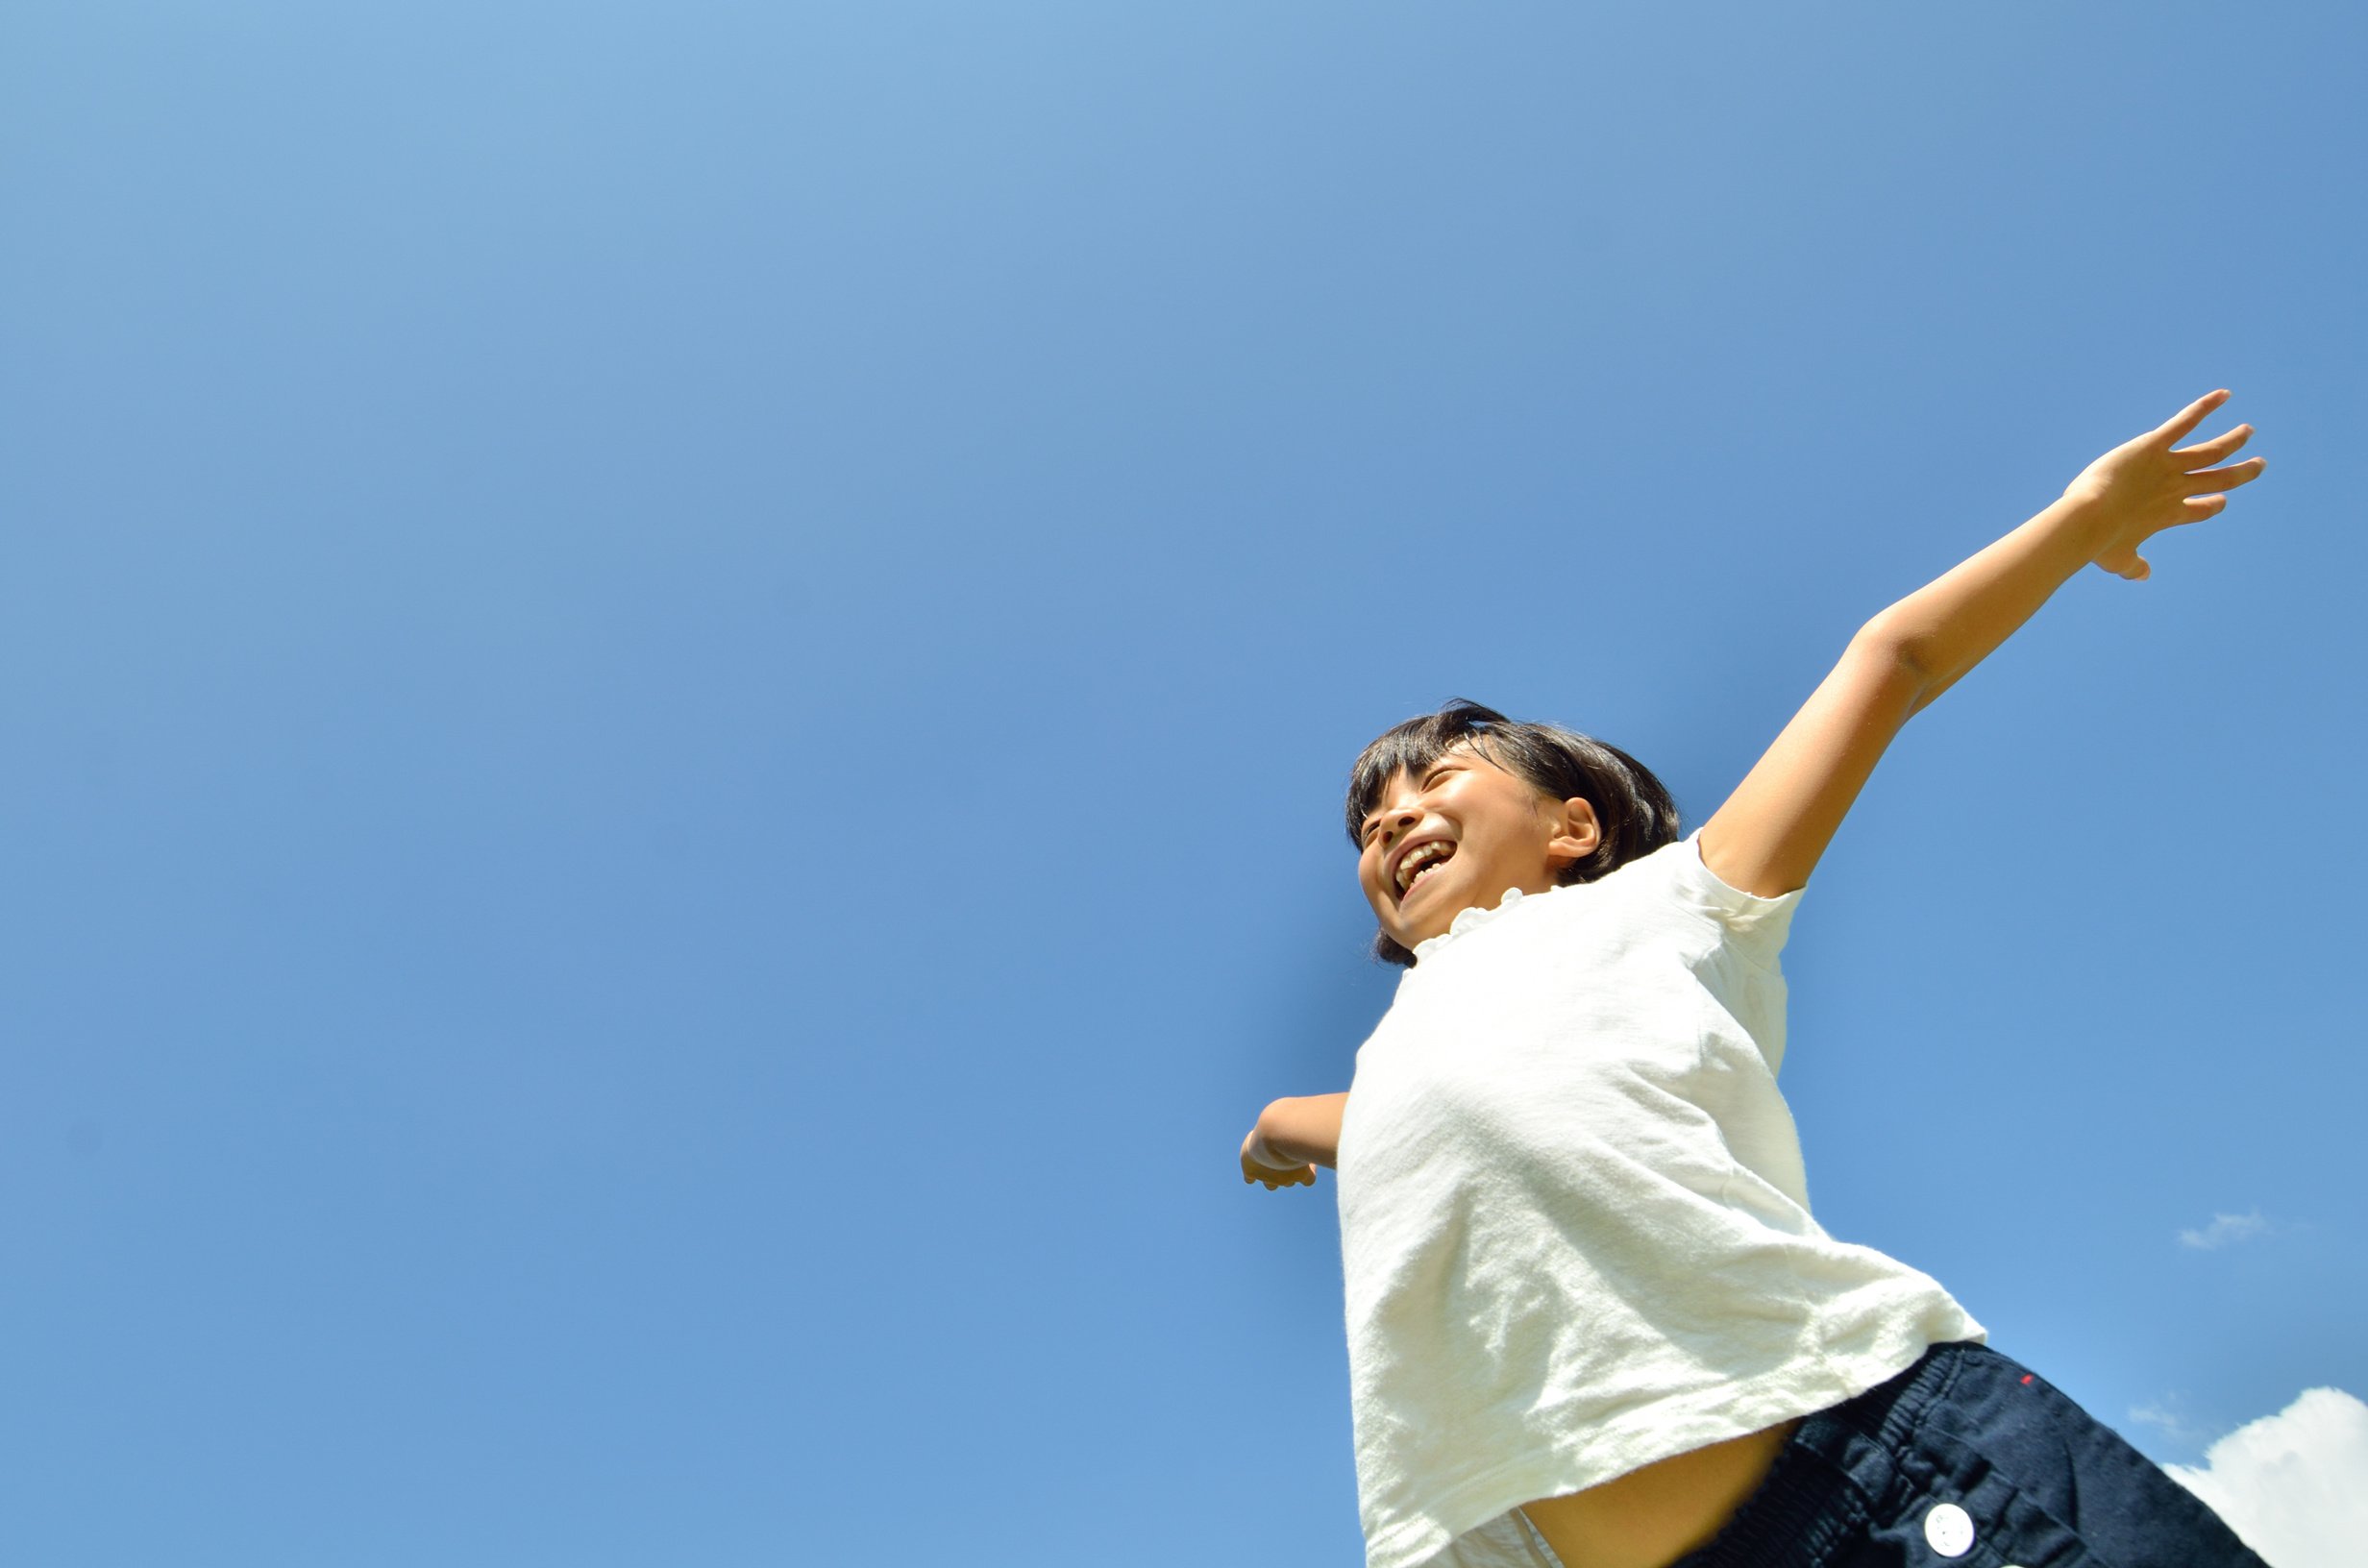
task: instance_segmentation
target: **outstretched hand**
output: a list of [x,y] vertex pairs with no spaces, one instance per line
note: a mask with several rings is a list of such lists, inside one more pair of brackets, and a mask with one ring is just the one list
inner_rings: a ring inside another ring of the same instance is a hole
[[2258,477],[2266,463],[2258,456],[2224,467],[2209,467],[2232,454],[2249,439],[2254,428],[2245,424],[2218,437],[2184,448],[2174,446],[2230,397],[2224,388],[2197,400],[2167,423],[2110,451],[2090,464],[2064,491],[2065,500],[2097,516],[2106,544],[2092,558],[2093,565],[2133,581],[2150,576],[2151,565],[2136,552],[2140,544],[2163,529],[2216,515],[2228,502],[2225,492]]

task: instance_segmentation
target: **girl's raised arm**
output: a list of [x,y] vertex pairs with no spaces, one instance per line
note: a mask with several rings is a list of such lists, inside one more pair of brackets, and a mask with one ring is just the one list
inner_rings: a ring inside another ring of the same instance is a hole
[[1789,893],[1805,883],[1884,751],[1905,722],[1999,646],[2084,564],[2091,564],[2134,581],[2150,575],[2136,548],[2158,530],[2216,514],[2226,503],[2225,492],[2260,475],[2261,457],[2212,469],[2250,439],[2250,425],[2185,449],[2174,446],[2230,396],[2222,389],[2198,400],[2165,424],[2098,457],[2044,511],[1932,583],[1875,616],[1853,639],[1840,661],[1699,834],[1707,868],[1732,886],[1768,897]]

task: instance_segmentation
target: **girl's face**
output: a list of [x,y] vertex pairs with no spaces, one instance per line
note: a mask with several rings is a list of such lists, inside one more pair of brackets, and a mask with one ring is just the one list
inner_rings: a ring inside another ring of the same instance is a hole
[[1532,894],[1551,890],[1561,870],[1595,849],[1600,831],[1593,810],[1585,799],[1557,800],[1464,744],[1453,747],[1417,776],[1401,771],[1385,786],[1376,809],[1362,823],[1359,881],[1385,932],[1408,949],[1447,930],[1456,914],[1469,907],[1494,907],[1511,888]]

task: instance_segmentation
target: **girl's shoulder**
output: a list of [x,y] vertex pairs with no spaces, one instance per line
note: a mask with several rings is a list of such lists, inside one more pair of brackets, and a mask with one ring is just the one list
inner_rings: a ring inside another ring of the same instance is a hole
[[1639,860],[1639,866],[1654,863],[1654,872],[1671,899],[1690,911],[1715,922],[1732,941],[1764,962],[1771,962],[1784,942],[1804,889],[1770,897],[1735,887],[1718,876],[1703,860],[1697,831]]
[[1697,831],[1624,864],[1593,884],[1580,885],[1602,893],[1625,907],[1630,918],[1650,918],[1647,912],[1670,912],[1714,925],[1732,941],[1752,949],[1764,949],[1769,956],[1781,945],[1802,893],[1798,890],[1771,898],[1731,886],[1711,870],[1702,858]]

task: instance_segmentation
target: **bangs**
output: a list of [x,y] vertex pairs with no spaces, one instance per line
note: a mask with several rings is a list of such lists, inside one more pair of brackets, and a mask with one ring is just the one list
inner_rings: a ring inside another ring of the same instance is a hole
[[1492,726],[1511,723],[1504,714],[1460,698],[1440,710],[1396,724],[1369,744],[1352,768],[1345,802],[1345,827],[1352,845],[1362,846],[1362,827],[1367,817],[1376,808],[1389,782],[1400,772],[1418,774],[1459,745],[1469,742],[1485,752],[1479,743]]

